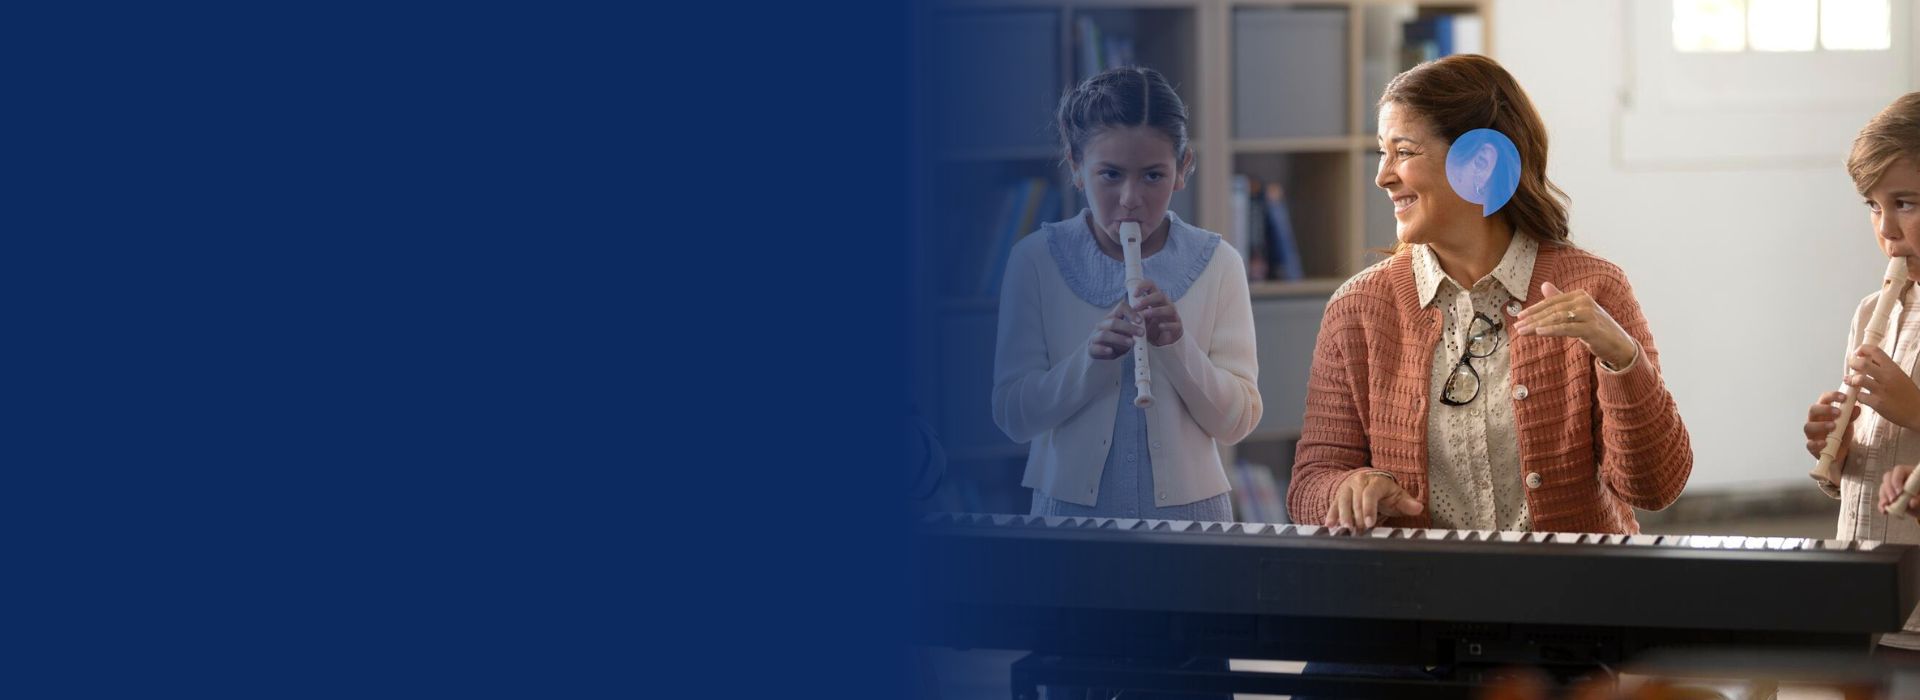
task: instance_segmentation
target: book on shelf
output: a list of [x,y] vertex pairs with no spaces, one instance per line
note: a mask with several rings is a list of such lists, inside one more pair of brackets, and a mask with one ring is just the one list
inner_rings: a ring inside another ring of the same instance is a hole
[[1254,192],[1258,191],[1259,183],[1245,175],[1235,175],[1232,196],[1235,213],[1233,238],[1239,242],[1237,250],[1241,253],[1247,269],[1248,281],[1262,281],[1268,278],[1266,215],[1264,206]]
[[[1234,206],[1230,228],[1225,236],[1226,242],[1245,259],[1248,257],[1247,238],[1250,228],[1250,212],[1248,206]],[[1234,174],[1231,183],[1231,202],[1244,203],[1249,200],[1250,188],[1250,180],[1245,174]]]
[[1418,18],[1402,24],[1402,63],[1405,67],[1451,55],[1484,52],[1484,20],[1476,13],[1443,13]]
[[1133,65],[1135,61],[1134,43],[1132,37],[1105,33],[1091,17],[1082,15],[1077,19],[1079,78],[1084,80],[1108,69]]
[[1005,189],[1001,207],[993,225],[977,292],[982,297],[997,297],[1011,248],[1018,240],[1036,229],[1040,223],[1057,212],[1060,206],[1059,193],[1045,178],[1031,177],[1010,185]]
[[1242,522],[1281,523],[1288,522],[1283,498],[1270,466],[1253,462],[1241,461],[1228,470],[1233,505],[1237,520]]
[[1300,252],[1291,222],[1291,213],[1285,200],[1283,188],[1278,183],[1269,183],[1264,190],[1264,205],[1269,235],[1269,268],[1273,277],[1287,281],[1297,281],[1305,278]]

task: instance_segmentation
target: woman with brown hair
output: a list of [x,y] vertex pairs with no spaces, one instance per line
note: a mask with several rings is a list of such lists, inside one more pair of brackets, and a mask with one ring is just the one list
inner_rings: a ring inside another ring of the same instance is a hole
[[[1637,533],[1633,508],[1662,509],[1677,497],[1691,472],[1689,435],[1662,380],[1653,335],[1620,268],[1570,243],[1565,193],[1546,179],[1547,133],[1529,98],[1504,68],[1482,55],[1458,55],[1419,65],[1391,80],[1379,105],[1380,162],[1376,183],[1394,203],[1398,243],[1392,256],[1355,276],[1334,293],[1325,312],[1311,369],[1303,431],[1288,492],[1288,508],[1294,522],[1364,528],[1376,525],[1491,530]],[[1462,138],[1490,131],[1513,144],[1505,151]],[[1512,173],[1510,200],[1486,192],[1502,185],[1496,173]]]

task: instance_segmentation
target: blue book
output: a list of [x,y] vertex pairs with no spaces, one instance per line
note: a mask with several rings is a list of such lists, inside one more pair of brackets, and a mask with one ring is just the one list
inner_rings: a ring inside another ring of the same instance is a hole
[[1304,278],[1302,261],[1290,220],[1290,212],[1285,201],[1282,188],[1275,183],[1267,186],[1265,200],[1267,212],[1270,248],[1268,252],[1272,270],[1278,279],[1296,281]]

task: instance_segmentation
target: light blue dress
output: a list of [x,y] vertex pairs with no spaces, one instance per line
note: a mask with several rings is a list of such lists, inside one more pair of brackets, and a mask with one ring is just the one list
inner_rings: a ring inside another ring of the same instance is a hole
[[[1155,491],[1145,409],[1132,405],[1138,391],[1132,381],[1122,381],[1111,449],[1103,466],[1095,507],[1052,499],[1037,489],[1033,492],[1031,514],[1040,515],[1144,518],[1178,520],[1233,521],[1230,497],[1224,493],[1192,503],[1155,507],[1151,496]],[[1068,286],[1079,298],[1101,309],[1111,309],[1125,297],[1125,264],[1100,252],[1083,210],[1079,215],[1052,228],[1048,242],[1051,254]],[[1219,235],[1186,224],[1169,210],[1170,229],[1167,245],[1142,261],[1143,274],[1161,287],[1171,300],[1178,301],[1207,266],[1221,241]],[[1124,355],[1123,377],[1132,377],[1135,353]],[[1179,465],[1183,468],[1218,468],[1210,465]]]

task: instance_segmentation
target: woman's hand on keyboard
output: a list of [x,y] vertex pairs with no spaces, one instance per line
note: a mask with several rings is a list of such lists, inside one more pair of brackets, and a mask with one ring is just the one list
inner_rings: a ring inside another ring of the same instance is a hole
[[1323,524],[1330,527],[1337,526],[1354,529],[1374,527],[1383,517],[1419,515],[1424,509],[1424,504],[1410,496],[1388,473],[1378,470],[1360,470],[1344,479],[1336,491]]

